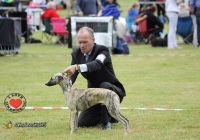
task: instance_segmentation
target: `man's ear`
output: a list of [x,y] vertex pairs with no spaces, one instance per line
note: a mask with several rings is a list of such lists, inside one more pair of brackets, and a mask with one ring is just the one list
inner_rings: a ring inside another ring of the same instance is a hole
[[95,37],[92,38],[93,42],[95,42]]

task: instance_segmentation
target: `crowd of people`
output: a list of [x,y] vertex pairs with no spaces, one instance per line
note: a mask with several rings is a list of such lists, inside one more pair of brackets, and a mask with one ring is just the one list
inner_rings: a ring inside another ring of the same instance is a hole
[[[199,47],[199,28],[200,24],[198,20],[199,15],[198,10],[200,6],[200,1],[191,0],[184,3],[180,0],[167,0],[162,4],[158,4],[152,5],[154,4],[146,5],[139,5],[140,7],[138,10],[137,5],[135,2],[129,9],[126,18],[128,26],[127,26],[130,33],[131,34],[134,32],[136,36],[135,37],[136,41],[141,36],[138,36],[140,22],[146,20],[147,31],[148,31],[150,37],[148,38],[150,43],[152,43],[151,39],[149,38],[153,39],[156,43],[151,45],[155,47],[155,44],[167,44],[164,46],[168,47],[168,49],[172,49],[181,48],[177,43],[178,42],[176,37],[177,33],[178,21],[179,17],[192,17],[193,23],[193,34],[189,41],[185,41],[185,36],[182,36],[184,41],[188,43],[189,42]],[[167,20],[168,21],[169,29],[167,33],[163,34],[164,24]],[[157,10],[157,16],[155,13]],[[187,14],[185,14],[185,10]],[[167,43],[166,42],[167,39]]]
[[[164,38],[165,34],[163,33],[164,29],[164,25],[167,21],[169,24],[169,29],[167,33],[167,39],[170,40],[167,44],[168,49],[180,48],[177,43],[176,35],[178,19],[181,7],[181,0],[166,0],[165,3],[157,4],[151,4],[143,5],[145,4],[134,3],[127,9],[127,13],[125,18],[126,22],[126,26],[120,19],[122,19],[121,14],[120,6],[116,0],[66,0],[67,8],[67,13],[69,20],[66,27],[71,33],[70,16],[113,16],[115,19],[116,32],[117,32],[116,46],[114,46],[113,53],[120,54],[130,54],[129,50],[126,37],[127,33],[131,35],[134,34],[135,42],[145,41],[145,43],[151,43],[148,36],[152,34],[156,37],[160,38]],[[190,13],[193,20],[194,31],[193,34],[193,45],[199,46],[200,42],[199,27],[199,11],[200,4],[199,0],[190,0],[188,3]],[[41,16],[42,22],[44,18],[60,17],[56,9],[56,3],[51,0],[48,0],[44,12]],[[17,11],[20,9],[18,8],[19,2],[16,0],[3,0],[2,3],[3,6],[16,6]],[[146,28],[148,35],[140,34],[140,31],[139,27],[142,20],[146,20]],[[68,41],[68,47],[72,49],[72,39],[71,34],[69,34]],[[73,11],[70,13],[70,9]]]

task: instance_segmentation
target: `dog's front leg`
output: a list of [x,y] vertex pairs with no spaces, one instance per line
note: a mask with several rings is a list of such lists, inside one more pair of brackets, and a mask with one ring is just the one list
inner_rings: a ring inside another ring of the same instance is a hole
[[75,130],[79,129],[78,128],[78,112],[76,112],[75,117]]
[[77,116],[78,112],[76,111],[71,111],[71,133],[69,134],[72,134],[76,131],[78,122],[77,121]]

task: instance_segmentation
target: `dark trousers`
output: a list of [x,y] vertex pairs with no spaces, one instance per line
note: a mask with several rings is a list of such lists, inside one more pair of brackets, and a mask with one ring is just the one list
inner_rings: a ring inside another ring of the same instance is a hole
[[[83,126],[85,127],[94,126],[101,123],[103,124],[107,123],[111,121],[111,117],[108,113],[106,106],[101,104],[96,104],[98,105],[95,105],[82,112],[81,113],[78,118],[78,126],[83,127]],[[111,84],[107,82],[105,82],[101,84],[99,88],[103,88],[112,90],[113,91],[118,94],[118,95],[120,99],[120,103],[122,102],[123,98],[124,97],[120,96],[119,92],[121,91],[122,93],[122,90],[116,86]]]
[[72,41],[71,28],[71,17],[69,17],[68,19],[67,28],[68,32],[69,30],[68,41],[68,48],[72,48]]
[[[163,4],[156,4],[157,8],[157,16],[163,15],[164,17],[165,15],[165,5]],[[162,13],[162,14],[161,15],[161,13]]]
[[198,7],[197,9],[196,7],[195,16],[196,14],[196,18],[197,22],[196,20],[197,24],[197,34],[198,44],[200,47],[200,7]]

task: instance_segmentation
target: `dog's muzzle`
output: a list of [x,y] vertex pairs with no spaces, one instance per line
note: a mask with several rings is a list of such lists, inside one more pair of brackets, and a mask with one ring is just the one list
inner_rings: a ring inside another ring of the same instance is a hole
[[52,86],[56,85],[56,83],[51,81],[51,80],[46,83],[44,84],[47,86]]

